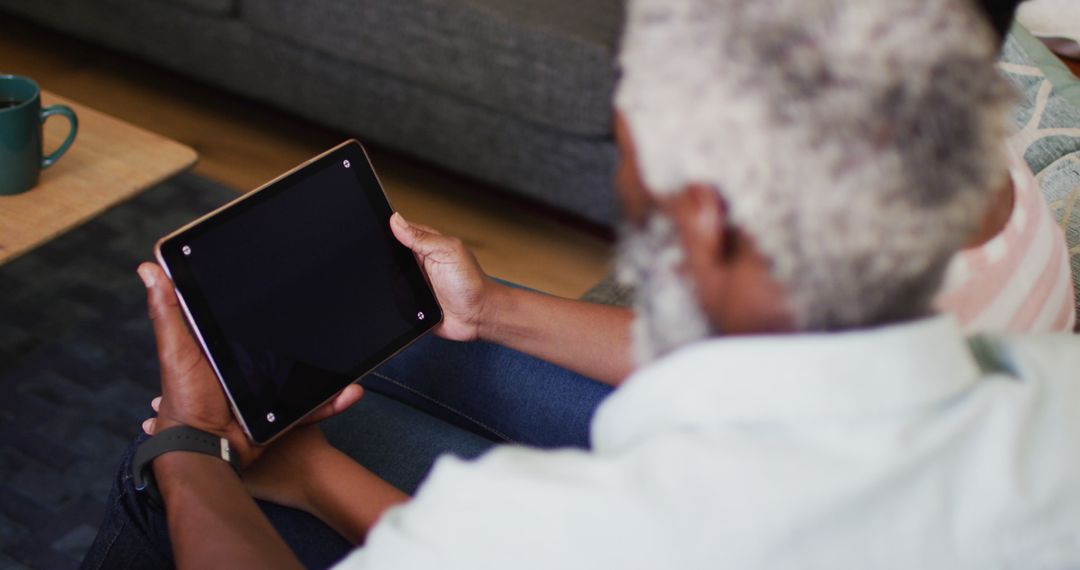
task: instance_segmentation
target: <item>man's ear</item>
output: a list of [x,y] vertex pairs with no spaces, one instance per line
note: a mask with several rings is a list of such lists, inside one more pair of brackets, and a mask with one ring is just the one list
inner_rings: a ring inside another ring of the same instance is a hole
[[726,205],[718,192],[710,186],[701,184],[692,184],[687,186],[675,197],[671,199],[669,211],[672,219],[679,231],[688,260],[702,269],[704,265],[730,262],[735,252],[733,246],[734,232],[729,231]]

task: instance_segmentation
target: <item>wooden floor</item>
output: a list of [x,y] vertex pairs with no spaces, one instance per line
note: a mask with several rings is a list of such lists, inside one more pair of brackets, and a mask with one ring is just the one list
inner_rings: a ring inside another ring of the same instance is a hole
[[[248,191],[304,160],[350,137],[218,90],[133,59],[20,21],[16,22],[0,20],[0,72],[28,75],[48,90],[190,145],[201,155],[194,171],[239,190]],[[562,296],[577,297],[608,273],[612,253],[611,240],[601,232],[518,200],[507,198],[484,185],[378,148],[368,150],[393,203],[408,219],[433,226],[446,233],[460,236],[475,252],[485,270],[496,276]]]

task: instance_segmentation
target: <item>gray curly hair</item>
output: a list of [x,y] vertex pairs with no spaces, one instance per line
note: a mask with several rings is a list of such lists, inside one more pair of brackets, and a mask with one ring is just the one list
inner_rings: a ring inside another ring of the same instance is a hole
[[831,330],[884,323],[927,315],[949,259],[974,232],[991,197],[1008,175],[1002,155],[1013,91],[994,67],[997,44],[991,27],[970,0],[630,0],[621,54],[622,74],[615,103],[628,121],[646,184],[656,194],[679,192],[688,182],[713,184],[728,204],[731,221],[751,237],[771,263],[773,276],[785,287],[797,326],[803,330]]

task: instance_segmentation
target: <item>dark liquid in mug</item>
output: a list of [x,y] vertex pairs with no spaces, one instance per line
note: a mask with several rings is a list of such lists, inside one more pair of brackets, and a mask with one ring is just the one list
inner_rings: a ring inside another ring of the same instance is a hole
[[7,98],[0,96],[0,110],[18,106],[23,103],[23,101]]

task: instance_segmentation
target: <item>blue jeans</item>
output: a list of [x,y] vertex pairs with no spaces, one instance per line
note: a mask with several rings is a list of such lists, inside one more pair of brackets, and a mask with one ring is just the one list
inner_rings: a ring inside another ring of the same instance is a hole
[[588,448],[591,417],[597,406],[611,391],[610,387],[547,362],[494,344],[484,342],[462,343],[448,341],[429,335],[365,378],[361,383],[366,389],[377,391],[457,426],[492,440],[546,448],[570,446]]
[[[361,402],[344,413],[321,424],[331,443],[392,484],[412,495],[439,455],[449,453],[465,458],[474,458],[499,442],[513,442],[542,447],[588,446],[588,426],[594,411],[611,388],[543,361],[488,343],[453,343],[429,335],[363,380],[367,392]],[[83,563],[83,568],[157,568],[173,566],[164,510],[135,489],[129,470],[134,451],[146,436],[138,436],[119,462],[104,521]],[[353,546],[318,519],[302,511],[260,501],[259,507],[307,568],[324,568],[341,559]]]

